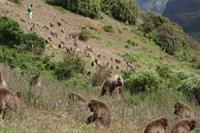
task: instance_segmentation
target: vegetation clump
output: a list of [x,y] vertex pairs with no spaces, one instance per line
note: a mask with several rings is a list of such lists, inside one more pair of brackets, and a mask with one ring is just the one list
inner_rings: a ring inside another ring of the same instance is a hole
[[100,6],[101,1],[99,0],[66,0],[68,1],[62,0],[48,0],[48,3],[55,5],[61,6],[66,9],[78,14],[82,15],[86,17],[95,18],[99,18],[100,16],[101,7]]
[[118,20],[125,23],[130,24],[135,24],[138,14],[138,12],[137,5],[135,0],[102,0],[101,7],[103,12],[106,13],[106,14],[111,16],[117,20]]
[[58,64],[55,71],[55,75],[56,75],[58,80],[64,80],[69,79],[69,78],[74,76],[76,74],[83,74],[85,70],[85,62],[77,55],[74,56],[74,54],[70,54],[65,57],[63,62],[58,63]]
[[153,13],[147,13],[144,18],[144,22],[141,27],[142,27],[142,32],[143,30],[145,36],[156,43],[158,45],[167,53],[171,55],[175,55],[178,58],[183,60],[192,61],[193,59],[193,50],[190,45],[190,42],[187,35],[184,32],[181,27],[180,27],[174,23],[173,23],[168,19],[164,17],[157,15]]
[[194,76],[190,77],[184,80],[178,85],[176,89],[183,92],[190,100],[193,100],[199,103],[200,105],[200,77],[198,76]]
[[45,47],[46,43],[44,39],[40,37],[35,33],[24,33],[22,29],[21,28],[18,23],[6,17],[0,17],[0,43],[3,45],[5,45],[11,48],[16,48],[18,49],[31,51],[35,53],[42,53]]

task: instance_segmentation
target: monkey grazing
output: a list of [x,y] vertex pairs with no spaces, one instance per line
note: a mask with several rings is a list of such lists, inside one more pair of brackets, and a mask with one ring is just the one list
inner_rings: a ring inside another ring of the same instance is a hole
[[21,93],[20,92],[16,92],[15,94],[10,91],[7,89],[0,89],[0,109],[1,119],[3,119],[5,117],[6,111],[8,108],[13,110],[16,111],[20,108],[21,102],[19,98],[20,95],[21,97]]
[[194,130],[197,124],[196,120],[192,119],[180,119],[182,120],[177,121],[173,127],[172,132],[173,133],[189,133],[193,130]]
[[168,121],[165,117],[161,117],[161,118],[155,120],[149,123],[146,127],[144,133],[165,133],[165,129],[166,129],[168,125]]
[[112,116],[110,108],[104,103],[96,100],[91,100],[89,104],[88,105],[89,108],[92,113],[93,111],[93,115],[89,116],[87,119],[86,123],[89,124],[95,122],[96,127],[99,128],[105,128],[103,127],[109,128],[110,126],[111,120],[111,116]]
[[87,100],[78,94],[74,93],[70,93],[69,96],[70,99],[74,101],[85,103],[87,103]]
[[194,113],[192,109],[190,109],[192,108],[187,105],[181,102],[176,102],[174,106],[174,110],[175,108],[174,113],[175,114],[181,118],[194,118]]
[[42,79],[41,81],[41,77],[38,73],[38,75],[32,77],[29,83],[30,87],[30,89],[37,88],[35,87],[40,87],[41,85]]

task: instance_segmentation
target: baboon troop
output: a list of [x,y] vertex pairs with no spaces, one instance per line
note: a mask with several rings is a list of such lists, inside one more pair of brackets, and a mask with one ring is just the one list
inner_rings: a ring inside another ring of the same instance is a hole
[[3,75],[0,71],[0,88],[7,88],[7,85],[3,77]]
[[165,129],[166,129],[168,125],[168,121],[165,117],[161,117],[161,118],[155,120],[149,123],[146,127],[144,131],[144,133],[165,133]]
[[87,119],[86,123],[89,124],[94,122],[97,128],[105,128],[103,127],[109,128],[111,123],[111,118],[112,114],[110,108],[104,103],[100,101],[95,100],[91,100],[88,104],[88,107],[93,114],[87,118]]
[[108,91],[111,96],[114,90],[115,91],[118,87],[122,87],[123,85],[123,80],[121,76],[122,75],[116,75],[112,76],[111,78],[109,78],[103,83],[101,92],[101,96],[104,96]]
[[[78,105],[79,110],[77,111],[81,111],[83,108],[80,107],[84,107],[84,109],[88,108],[91,113],[93,114],[85,118],[86,125],[87,124],[95,123],[96,128],[109,128],[111,124],[112,112],[110,107],[105,103],[98,100],[93,100],[95,99],[88,100],[86,99],[82,96],[76,93],[73,92],[68,95],[68,98],[75,102],[80,103],[82,103]],[[190,106],[186,104],[179,101],[174,104],[174,111],[173,113],[178,116],[178,120],[177,118],[173,123],[175,122],[172,127],[171,133],[189,133],[195,129],[197,125],[197,121],[195,119],[194,112]],[[10,109],[16,112],[21,108],[22,103],[20,99],[22,94],[19,92],[14,93],[7,88],[7,85],[3,77],[2,73],[0,73],[0,119],[4,119],[6,115],[8,109]],[[101,93],[100,97],[106,95],[108,92],[111,96],[114,91],[116,91],[123,96],[123,90],[124,82],[121,75],[114,75],[109,78],[105,80],[102,86]],[[169,123],[168,119],[165,117],[161,117],[157,119],[152,121],[145,127],[144,132],[145,133],[165,133],[168,127],[168,123]],[[42,82],[41,75],[39,74],[32,77],[29,82],[30,92],[34,88],[40,87]],[[98,66],[103,67],[97,59],[95,59],[95,60],[91,65],[97,64]]]
[[0,89],[0,109],[1,119],[4,119],[5,117],[5,116],[7,109],[11,109],[16,112],[20,107],[21,105],[20,97],[18,97],[22,95],[21,94],[20,92],[16,92],[15,94],[7,89]]
[[42,80],[41,79],[41,75],[39,74],[35,76],[34,76],[30,79],[29,86],[30,89],[35,89],[40,87],[41,85]]
[[193,129],[194,131],[194,127],[195,128],[197,124],[196,120],[192,119],[182,119],[178,121],[177,121],[173,127],[172,132],[173,133],[190,133]]
[[178,102],[175,103],[174,107],[175,111],[174,109],[174,114],[178,116],[180,118],[194,118],[194,113],[192,109],[190,109],[192,108],[187,105],[183,103],[178,101]]

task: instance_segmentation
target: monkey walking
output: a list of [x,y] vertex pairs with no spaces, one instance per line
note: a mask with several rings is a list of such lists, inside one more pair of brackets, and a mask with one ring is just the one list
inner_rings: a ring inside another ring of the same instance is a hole
[[[105,81],[102,86],[101,95],[102,96],[103,96],[108,92],[109,92],[111,96],[113,92],[114,91],[119,87],[123,87],[123,80],[121,76],[122,75],[115,75]],[[124,90],[120,89],[119,91],[121,94],[121,96],[123,92],[122,91]]]

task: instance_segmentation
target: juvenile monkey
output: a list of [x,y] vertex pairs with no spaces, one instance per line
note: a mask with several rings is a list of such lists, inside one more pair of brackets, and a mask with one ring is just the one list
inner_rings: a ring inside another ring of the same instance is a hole
[[20,107],[21,106],[21,102],[19,96],[21,96],[21,93],[20,92],[16,92],[15,94],[7,89],[0,89],[0,111],[1,119],[4,119],[6,112],[7,109],[10,109],[16,112]]
[[[113,91],[117,89],[116,88],[124,86],[123,85],[123,80],[121,76],[122,75],[116,75],[112,76],[112,77],[107,79],[103,84],[102,88],[101,95],[102,96],[106,94],[108,92],[109,92],[111,96],[113,92]],[[121,93],[122,95],[122,92]]]
[[111,123],[111,116],[112,116],[110,108],[104,103],[100,101],[95,100],[91,100],[88,104],[88,106],[91,112],[93,112],[93,115],[89,116],[87,119],[86,123],[89,124],[95,122],[96,127],[99,128],[105,128],[103,127],[109,128]]
[[192,108],[187,105],[179,101],[175,103],[174,107],[175,111],[174,109],[174,114],[175,114],[181,118],[194,118],[194,113],[192,109],[190,109]]
[[69,94],[69,98],[74,101],[85,103],[87,103],[87,100],[80,95],[72,92],[72,93]]
[[37,75],[32,77],[29,83],[30,87],[30,89],[36,88],[41,86],[42,79],[41,78],[40,74]]
[[193,130],[194,130],[197,124],[196,120],[192,119],[180,119],[182,120],[177,121],[173,127],[172,132],[173,133],[189,133]]
[[3,77],[3,75],[0,71],[0,88],[7,88],[7,85]]
[[146,127],[144,131],[144,133],[165,133],[165,129],[166,129],[168,125],[168,121],[165,117],[161,117],[161,118],[155,120],[149,123]]

